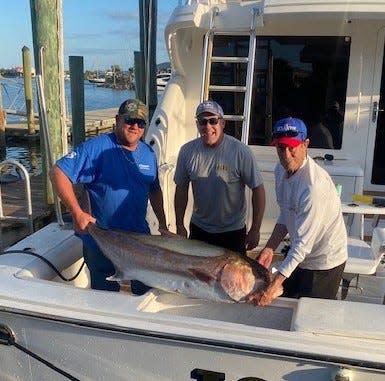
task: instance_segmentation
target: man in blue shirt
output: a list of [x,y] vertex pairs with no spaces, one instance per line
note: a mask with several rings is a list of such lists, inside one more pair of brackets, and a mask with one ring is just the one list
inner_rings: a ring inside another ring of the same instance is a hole
[[[83,240],[83,248],[84,257],[91,275],[91,288],[96,289],[119,291],[119,283],[107,281],[106,277],[114,274],[114,268],[112,264],[103,254],[86,230],[87,225],[91,222],[107,229],[117,229],[150,234],[146,218],[148,199],[159,222],[159,232],[165,234],[167,230],[163,204],[163,197],[158,178],[157,163],[155,154],[151,148],[141,140],[145,130],[147,116],[145,104],[137,100],[130,99],[122,103],[116,116],[116,126],[113,132],[97,136],[82,143],[72,151],[57,161],[50,171],[50,178],[56,192],[73,217],[74,230]],[[86,210],[78,203],[73,184],[83,184],[88,194],[90,210]],[[132,281],[131,286],[133,293],[143,294],[148,288],[138,281]]]

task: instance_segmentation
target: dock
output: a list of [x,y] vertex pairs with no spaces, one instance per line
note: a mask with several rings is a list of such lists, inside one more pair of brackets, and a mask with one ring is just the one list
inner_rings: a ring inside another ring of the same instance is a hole
[[[19,217],[27,217],[27,202],[25,194],[25,183],[23,179],[13,178],[5,173],[0,175],[0,180],[3,214],[4,216]],[[56,218],[53,205],[46,205],[44,197],[44,189],[42,175],[30,176],[30,180],[32,203],[32,209],[33,231],[38,230],[52,221]],[[86,137],[97,135],[111,130],[115,125],[115,116],[117,112],[117,108],[104,109],[89,111],[85,112],[85,123]],[[1,228],[0,241],[0,250],[10,246],[30,234],[30,230],[28,224],[22,221],[3,221],[0,221]],[[9,123],[6,125],[5,132],[6,137],[11,137],[22,140],[38,140],[40,136],[39,131],[39,123],[37,118],[34,134],[28,134],[28,129],[27,122]],[[72,126],[72,119],[69,117],[67,122],[68,134],[69,139],[71,138]]]
[[[3,216],[22,217],[27,217],[27,202],[25,194],[25,180],[21,179],[14,181],[1,181],[1,189]],[[36,231],[55,219],[54,208],[45,204],[44,194],[43,179],[41,175],[30,177],[32,205],[32,210],[33,230]],[[17,242],[27,236],[30,232],[27,224],[22,221],[1,221],[1,250]]]
[[[97,135],[111,130],[115,125],[115,116],[117,112],[117,108],[111,108],[107,109],[104,109],[88,111],[85,114],[85,131],[86,137]],[[9,122],[6,124],[5,133],[6,137],[14,137],[22,139],[33,139],[39,138],[39,122],[37,118],[35,125],[35,134],[29,134],[28,131],[27,121],[19,122]],[[72,131],[72,120],[70,116],[67,119],[68,136],[71,137]]]

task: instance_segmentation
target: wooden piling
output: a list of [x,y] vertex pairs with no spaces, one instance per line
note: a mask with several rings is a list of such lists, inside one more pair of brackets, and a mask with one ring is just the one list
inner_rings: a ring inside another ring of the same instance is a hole
[[31,63],[31,55],[30,51],[28,47],[24,46],[22,49],[23,66],[24,82],[24,89],[26,109],[27,118],[28,134],[31,135],[35,134],[35,122],[33,104],[32,76]]
[[145,84],[145,96],[147,108],[148,108],[149,119],[150,121],[157,104],[156,70],[156,32],[157,4],[157,0],[139,0],[140,42],[141,51],[143,55],[145,72],[144,78]]
[[70,56],[69,59],[70,79],[71,87],[71,101],[72,109],[71,107],[72,117],[72,143],[73,147],[75,147],[85,140],[85,116],[84,93],[84,70],[83,57],[77,56]]
[[[54,205],[54,199],[52,187],[48,177],[48,171],[51,164],[50,158],[56,159],[67,152],[67,142],[66,119],[65,102],[63,36],[62,5],[62,0],[30,0],[32,28],[35,64],[37,74],[42,76],[44,87],[43,91],[45,99],[47,122],[48,137],[41,140],[43,183],[46,194],[46,198],[47,204]],[[52,152],[47,152],[48,150],[43,143],[48,140],[51,144]],[[42,118],[40,118],[40,134],[45,134],[42,124]]]
[[135,88],[136,98],[140,100],[144,103],[146,103],[145,88],[145,79],[144,72],[143,68],[145,67],[144,55],[142,51],[135,51],[134,54],[135,79]]
[[6,157],[6,142],[5,138],[6,118],[6,114],[3,108],[2,95],[1,90],[0,93],[0,161],[4,160]]

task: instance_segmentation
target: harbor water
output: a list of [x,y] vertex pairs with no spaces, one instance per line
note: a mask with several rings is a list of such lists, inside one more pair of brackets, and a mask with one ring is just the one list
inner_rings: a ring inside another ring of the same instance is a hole
[[[28,171],[32,175],[36,175],[41,173],[41,164],[40,145],[39,141],[21,141],[12,137],[7,137],[6,142],[6,152],[2,153],[1,160],[8,159],[12,159],[20,162]],[[135,91],[113,89],[98,86],[85,81],[84,90],[85,111],[113,108],[118,109],[119,105],[126,99],[135,97]],[[23,78],[0,78],[3,108],[25,112],[25,104],[24,95]],[[67,114],[69,115],[71,110],[70,81],[65,81],[66,103]],[[7,115],[7,124],[25,119],[24,117],[15,115]],[[37,95],[34,91],[34,110],[37,114]]]

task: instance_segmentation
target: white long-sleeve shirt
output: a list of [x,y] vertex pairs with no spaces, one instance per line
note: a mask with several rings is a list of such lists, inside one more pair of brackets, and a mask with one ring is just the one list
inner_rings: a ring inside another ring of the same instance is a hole
[[313,270],[324,270],[334,268],[347,260],[347,236],[346,229],[342,215],[341,203],[334,184],[328,173],[308,157],[298,171],[290,177],[280,163],[277,164],[275,171],[277,201],[280,208],[280,215],[277,222],[286,226],[291,240],[291,247],[286,257],[277,270],[286,277],[289,277],[296,267]]

